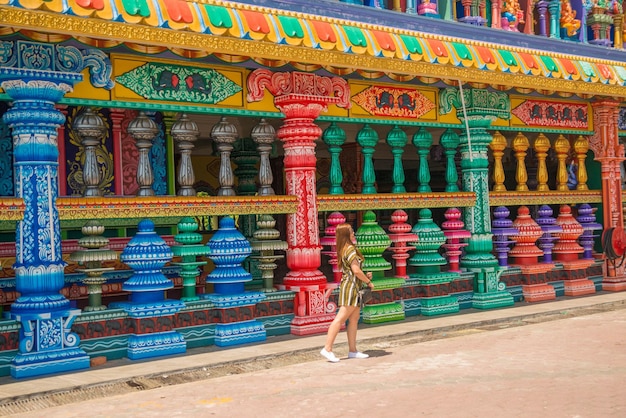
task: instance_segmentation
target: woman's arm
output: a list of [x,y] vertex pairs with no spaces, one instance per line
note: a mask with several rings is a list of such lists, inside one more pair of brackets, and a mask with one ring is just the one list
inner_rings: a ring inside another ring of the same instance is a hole
[[374,288],[374,285],[371,279],[372,277],[372,273],[368,271],[366,275],[360,267],[359,263],[355,258],[350,265],[352,271],[355,275],[355,277],[365,283],[372,289]]

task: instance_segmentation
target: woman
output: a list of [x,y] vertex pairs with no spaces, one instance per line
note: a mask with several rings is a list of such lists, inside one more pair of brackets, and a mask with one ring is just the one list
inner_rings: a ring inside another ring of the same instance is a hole
[[338,300],[339,310],[328,329],[326,344],[320,353],[330,362],[338,362],[339,360],[332,351],[333,344],[343,324],[348,320],[347,335],[349,350],[348,358],[369,358],[367,354],[360,352],[356,349],[356,339],[357,327],[360,315],[359,298],[358,293],[364,282],[370,289],[374,289],[371,272],[365,273],[360,269],[364,258],[360,251],[355,247],[356,239],[352,227],[344,222],[336,227],[337,257],[338,266],[342,272],[342,277],[339,289],[339,296]]

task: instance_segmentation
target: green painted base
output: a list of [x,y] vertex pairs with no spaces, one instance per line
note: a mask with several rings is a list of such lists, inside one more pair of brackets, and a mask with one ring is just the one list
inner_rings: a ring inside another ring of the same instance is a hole
[[406,281],[404,278],[392,277],[386,277],[381,279],[375,278],[373,280],[375,287],[375,291],[381,290],[394,289],[399,288],[405,285]]
[[474,293],[472,301],[472,307],[478,309],[491,309],[503,307],[510,306],[514,305],[514,300],[512,295],[507,291],[496,291],[498,292],[482,293]]
[[402,304],[397,302],[387,303],[364,306],[362,314],[362,320],[364,323],[371,324],[381,323],[405,319],[405,313]]
[[460,309],[458,298],[455,296],[440,296],[442,297],[424,298],[421,299],[421,314],[425,316],[434,316],[452,313],[458,313]]
[[417,279],[420,285],[434,285],[438,284],[447,283],[459,278],[459,274],[455,272],[439,272],[441,273],[423,274],[411,274],[410,277],[412,279]]

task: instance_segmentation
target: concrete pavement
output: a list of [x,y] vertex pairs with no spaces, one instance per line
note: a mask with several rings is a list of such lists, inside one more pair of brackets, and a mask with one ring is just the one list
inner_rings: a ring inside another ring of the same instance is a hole
[[[297,374],[302,373],[298,368],[311,366],[315,370],[325,370],[334,389],[339,391],[336,373],[348,370],[350,374],[368,373],[375,364],[381,373],[399,368],[418,371],[429,365],[420,364],[405,365],[383,364],[391,349],[398,358],[417,358],[410,350],[421,352],[422,342],[445,341],[446,337],[479,334],[486,330],[507,330],[515,345],[501,349],[484,347],[484,358],[493,360],[512,359],[526,351],[522,336],[528,327],[517,328],[517,326],[538,323],[552,324],[552,329],[535,344],[543,346],[544,354],[561,355],[565,359],[571,355],[567,350],[563,352],[547,343],[551,334],[557,335],[562,328],[571,329],[555,319],[590,317],[599,312],[614,312],[613,323],[623,316],[626,305],[626,292],[618,293],[604,293],[578,298],[564,298],[548,303],[527,304],[520,303],[513,307],[491,311],[467,311],[461,314],[434,318],[419,317],[401,322],[379,326],[360,325],[358,337],[360,350],[368,350],[373,358],[365,360],[346,360],[347,350],[344,332],[339,335],[335,351],[343,360],[337,364],[326,363],[318,354],[326,336],[295,337],[291,336],[271,337],[263,344],[224,349],[214,347],[191,350],[185,355],[148,361],[117,360],[87,371],[20,381],[9,378],[0,378],[0,415],[31,411],[37,416],[37,410],[89,399],[98,399],[116,395],[137,397],[139,393],[153,393],[152,389],[176,391],[186,382],[194,382],[207,388],[216,386],[216,380],[229,379],[245,383],[240,390],[247,391],[250,376],[263,376],[278,370],[295,368]],[[603,346],[603,339],[616,338],[623,343],[618,354],[626,362],[624,337],[626,329],[612,330],[605,324],[602,328],[605,334],[597,337],[597,347]],[[529,373],[532,369],[549,366],[543,355],[534,362],[530,357],[524,367],[529,370],[517,370],[516,373]],[[565,340],[575,354],[582,339],[588,338],[597,326],[592,326],[593,321],[587,321],[590,328],[585,334],[576,336],[580,341]],[[345,394],[352,400],[358,391],[350,388],[350,382],[346,380]],[[601,369],[611,364],[611,354],[607,353],[606,362],[597,366]],[[484,390],[495,391],[494,396],[504,396],[495,385]],[[455,362],[469,360],[464,356],[460,359],[457,352],[450,361]],[[332,393],[320,386],[317,391],[320,396]],[[519,390],[528,390],[536,384],[531,380],[523,383],[528,387]],[[603,384],[592,393],[604,392],[607,387]],[[364,362],[362,368],[354,371],[355,362]],[[45,417],[52,418],[51,409],[46,409]],[[490,362],[475,366],[489,369]],[[433,352],[430,361],[440,364]],[[383,390],[374,385],[371,390]],[[325,412],[339,411],[336,407]],[[68,404],[65,411],[73,410]],[[293,375],[281,377],[289,380]],[[302,416],[319,416],[314,413]],[[593,368],[595,363],[590,363],[588,368]],[[473,381],[471,391],[476,390]],[[622,319],[620,326],[626,328]],[[622,382],[626,372],[620,376]],[[625,371],[618,367],[612,369]]]

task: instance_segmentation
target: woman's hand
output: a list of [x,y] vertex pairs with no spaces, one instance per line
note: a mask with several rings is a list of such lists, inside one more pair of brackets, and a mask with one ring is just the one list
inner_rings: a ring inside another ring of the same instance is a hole
[[374,285],[373,281],[371,281],[368,283],[368,287],[373,290],[375,286]]

